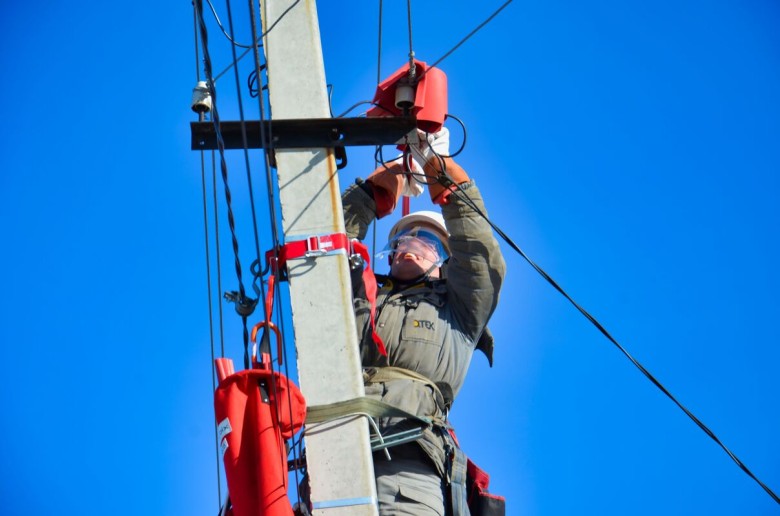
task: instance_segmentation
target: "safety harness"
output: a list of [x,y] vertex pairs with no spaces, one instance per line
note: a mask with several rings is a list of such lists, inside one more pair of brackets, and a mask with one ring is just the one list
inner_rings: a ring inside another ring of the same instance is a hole
[[[383,436],[377,428],[371,443],[372,451],[383,450],[419,440],[427,430],[442,436],[446,455],[445,478],[449,493],[447,503],[451,516],[503,516],[505,512],[504,498],[488,493],[489,476],[468,459],[459,446],[453,430],[446,418],[452,399],[452,391],[448,384],[438,385],[423,375],[404,368],[385,366],[364,369],[363,378],[365,385],[401,380],[412,380],[430,389],[440,410],[428,417],[421,417],[376,399],[365,396],[330,404],[306,407],[300,392],[282,376],[286,388],[295,388],[296,395],[300,395],[300,405],[305,413],[305,422],[308,427],[346,417],[367,416],[372,423],[375,418],[397,417],[415,423],[414,428]],[[276,275],[284,269],[289,260],[347,253],[351,260],[362,260],[363,270],[362,275],[366,298],[370,305],[370,323],[372,338],[380,353],[386,357],[387,351],[375,328],[377,281],[370,266],[370,258],[367,247],[356,239],[350,240],[343,232],[324,235],[316,235],[288,242],[267,252],[265,258],[271,269],[265,303],[267,321],[260,322],[252,329],[252,342],[255,342],[257,332],[262,326],[276,333],[279,347],[282,343],[277,328],[270,322]],[[255,353],[255,365],[270,364],[270,355],[263,351]],[[294,431],[288,435],[277,428],[277,436],[289,438],[300,428],[303,421],[295,419]],[[289,515],[289,504],[282,504],[278,512],[268,512],[267,514]],[[265,369],[254,369],[242,373],[251,373]],[[431,269],[423,275],[427,279]],[[258,480],[248,475],[252,482]],[[233,487],[229,485],[232,499]]]
[[424,385],[432,391],[442,414],[425,417],[418,416],[373,398],[363,397],[326,405],[308,407],[306,420],[307,424],[329,421],[340,418],[360,414],[374,418],[393,417],[400,417],[417,424],[415,428],[387,436],[378,436],[371,440],[372,450],[376,451],[415,441],[421,438],[426,430],[440,436],[444,442],[445,456],[445,479],[449,495],[446,501],[451,516],[505,516],[505,497],[489,493],[489,475],[466,456],[460,447],[453,428],[446,419],[446,414],[451,402],[443,392],[447,390],[447,385],[438,385],[419,373],[399,367],[387,366],[364,369],[364,383],[367,385],[398,380],[411,380]]

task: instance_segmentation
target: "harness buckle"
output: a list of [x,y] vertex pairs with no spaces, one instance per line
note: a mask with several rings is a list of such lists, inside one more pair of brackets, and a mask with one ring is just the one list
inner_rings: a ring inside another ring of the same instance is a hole
[[306,249],[303,256],[307,258],[322,256],[334,250],[335,248],[331,235],[313,235],[306,238]]

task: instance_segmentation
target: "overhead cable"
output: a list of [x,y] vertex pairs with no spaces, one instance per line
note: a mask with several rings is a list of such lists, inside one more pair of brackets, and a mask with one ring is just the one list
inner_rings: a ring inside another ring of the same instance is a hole
[[[435,67],[450,55],[475,34],[496,17],[500,12],[510,4],[514,0],[508,0],[484,21],[474,29],[452,48],[441,57],[428,67],[429,70]],[[418,77],[418,80],[428,72],[426,71]]]
[[[200,152],[201,163],[201,181],[203,201],[204,234],[206,266],[207,296],[210,343],[210,352],[211,356],[210,367],[212,380],[212,392],[216,391],[216,374],[214,369],[211,365],[215,360],[215,351],[212,294],[211,288],[212,284],[211,275],[208,217],[208,208],[204,152]],[[215,424],[214,429],[215,459],[216,463],[216,480],[218,496],[218,507],[222,507],[221,482],[221,469],[220,450],[218,430]],[[193,10],[195,58],[196,66],[196,80],[200,82],[200,69],[197,6]],[[222,356],[224,356],[224,341],[222,341]],[[212,163],[214,154],[212,150]],[[219,274],[219,268],[216,273]]]
[[217,14],[216,10],[212,4],[211,0],[206,0],[210,8],[218,26],[221,30],[230,43],[234,46],[240,47],[242,48],[251,49],[254,45],[241,44],[235,41],[233,32],[231,26],[231,32],[229,35],[226,31],[222,23]]
[[206,79],[212,98],[212,117],[220,159],[220,168],[222,177],[227,208],[228,221],[232,239],[235,270],[238,282],[239,292],[225,293],[225,298],[229,301],[235,302],[237,311],[242,317],[244,325],[244,363],[247,368],[249,363],[247,317],[253,312],[257,301],[246,296],[246,290],[243,283],[243,276],[239,252],[239,247],[235,225],[235,220],[232,208],[232,196],[229,186],[227,164],[225,158],[225,146],[221,131],[220,120],[217,107],[217,92],[212,77],[212,66],[208,44],[208,33],[202,13],[202,0],[195,0],[195,4],[200,30]]
[[[279,247],[280,240],[278,232],[278,223],[275,208],[274,186],[269,153],[273,152],[273,149],[267,149],[264,153],[264,167],[266,182],[270,226],[272,236],[274,260],[278,263],[277,251]],[[290,362],[287,355],[287,346],[284,342],[285,330],[285,314],[281,303],[278,312],[279,327],[283,343],[282,351],[285,375],[290,378],[289,366]],[[254,71],[258,78],[258,83],[262,86],[261,73],[263,69],[267,69],[267,65],[260,64],[260,55],[257,45],[254,49]],[[280,298],[280,281],[281,272],[279,266],[273,267],[269,274],[275,274],[274,291],[269,293],[276,299]],[[253,0],[249,0],[249,7],[251,19],[251,30],[254,38],[257,33],[255,10],[255,4]],[[259,114],[261,121],[266,119],[264,100],[261,87],[257,97]],[[296,1],[288,7],[260,38],[272,30],[280,20],[300,1]],[[269,134],[266,140],[264,124],[261,124],[261,141],[273,141],[273,125],[269,124]],[[288,411],[292,411],[292,394],[288,388],[287,395]],[[261,338],[264,344],[268,342],[269,337],[266,324]],[[265,320],[270,322],[271,316],[268,312],[269,308],[263,302]],[[297,468],[294,473],[296,486],[302,483]],[[263,9],[267,8],[267,3],[263,2]],[[298,503],[302,501],[299,496]],[[297,452],[293,447],[292,452]],[[300,451],[298,456],[301,457]]]
[[759,484],[770,496],[776,502],[780,505],[780,499],[768,486],[755,476],[739,458],[731,451],[725,445],[705,424],[688,409],[640,363],[606,330],[604,326],[582,307],[549,275],[516,245],[511,239],[480,210],[462,189],[456,188],[453,193],[467,204],[485,220],[502,238],[505,242],[521,256],[551,285],[561,294],[636,366],[646,377],[670,399],[698,426],[727,453],[732,460],[751,478]]
[[229,38],[234,45],[247,49],[239,55],[236,59],[222,71],[213,78],[214,83],[225,74],[251,51],[259,46],[262,46],[261,42],[264,37],[273,30],[278,23],[289,13],[292,8],[300,2],[300,0],[296,0],[293,4],[288,7],[270,27],[256,38],[256,44],[252,45],[241,45],[233,42],[231,38]]

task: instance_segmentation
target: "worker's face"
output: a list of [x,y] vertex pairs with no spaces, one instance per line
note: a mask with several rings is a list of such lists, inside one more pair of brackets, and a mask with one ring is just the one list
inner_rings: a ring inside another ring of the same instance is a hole
[[[394,252],[391,264],[391,275],[398,280],[405,281],[411,280],[422,275],[433,266],[438,263],[440,258],[435,245],[422,238],[410,236],[400,237]],[[438,267],[431,272],[431,277],[438,277]]]

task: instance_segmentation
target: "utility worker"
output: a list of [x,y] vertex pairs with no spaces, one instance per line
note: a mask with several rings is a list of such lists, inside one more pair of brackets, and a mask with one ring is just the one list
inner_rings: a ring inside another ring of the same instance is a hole
[[[416,212],[401,218],[392,228],[386,248],[379,256],[389,256],[391,273],[385,278],[377,276],[381,286],[377,294],[374,327],[371,323],[371,309],[361,277],[362,267],[353,272],[353,298],[366,385],[366,394],[408,412],[434,421],[416,441],[389,448],[390,461],[382,451],[373,453],[380,515],[421,515],[468,514],[468,510],[457,501],[446,479],[451,478],[452,441],[445,428],[447,411],[462,387],[475,347],[485,351],[492,363],[492,341],[486,325],[496,307],[506,265],[488,222],[474,208],[487,215],[481,196],[474,182],[454,160],[440,156],[449,154],[448,130],[443,129],[438,133],[422,138],[419,148],[413,149],[419,154],[432,202],[441,207],[441,212]],[[342,196],[347,234],[352,238],[364,239],[370,223],[391,213],[405,190],[414,189],[400,162],[378,168],[363,182],[350,186]],[[415,427],[416,423],[404,418],[380,418],[379,426],[384,436]],[[383,355],[373,337],[373,327],[382,340],[387,354]]]

